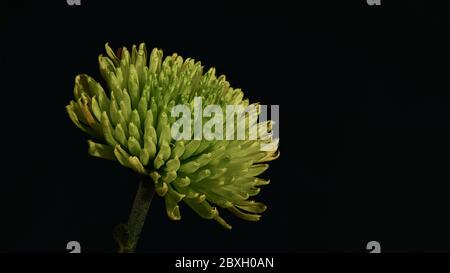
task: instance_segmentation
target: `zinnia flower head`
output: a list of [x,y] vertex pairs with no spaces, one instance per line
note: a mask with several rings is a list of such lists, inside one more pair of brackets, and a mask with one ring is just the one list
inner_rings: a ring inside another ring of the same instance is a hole
[[[269,180],[258,178],[269,166],[265,163],[278,157],[277,146],[270,150],[261,150],[260,146],[271,142],[271,121],[264,122],[270,130],[257,130],[265,138],[237,140],[174,140],[171,135],[171,127],[176,120],[171,114],[171,109],[176,105],[188,105],[192,110],[194,97],[202,97],[204,106],[212,104],[219,105],[224,108],[228,105],[250,106],[241,89],[233,89],[223,76],[216,77],[214,67],[204,73],[201,63],[189,58],[185,60],[176,54],[163,58],[163,50],[153,49],[148,59],[145,45],[133,46],[130,53],[124,46],[115,53],[106,43],[106,56],[100,55],[98,59],[101,74],[107,86],[103,86],[91,77],[82,73],[75,78],[74,98],[66,108],[70,118],[77,127],[95,139],[88,141],[90,155],[115,161],[143,175],[150,176],[154,182],[156,192],[165,199],[166,210],[169,218],[175,220],[181,219],[179,204],[182,200],[203,218],[215,220],[228,229],[232,227],[222,219],[216,207],[226,208],[240,218],[251,221],[257,221],[266,208],[264,204],[248,199],[260,192],[259,186],[268,184]],[[244,123],[247,129],[251,125]]]

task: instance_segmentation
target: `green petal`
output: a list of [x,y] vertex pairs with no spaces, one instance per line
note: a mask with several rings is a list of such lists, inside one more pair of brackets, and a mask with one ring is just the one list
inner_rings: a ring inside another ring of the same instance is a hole
[[174,148],[172,150],[172,157],[175,158],[180,158],[183,154],[185,150],[184,142],[182,141],[177,141],[175,144]]
[[185,150],[182,156],[181,155],[181,160],[184,160],[190,157],[196,150],[200,145],[201,141],[199,140],[192,140],[186,145],[185,146]]
[[[144,140],[144,149],[147,151],[148,155],[148,159],[145,161],[152,160],[153,160],[156,154],[157,148],[156,150],[156,145],[150,137],[146,137]],[[146,165],[147,165],[147,163],[143,164]]]
[[180,220],[181,218],[178,203],[186,196],[177,192],[170,186],[168,186],[168,190],[166,195],[165,196],[166,211],[169,218],[173,220]]
[[203,154],[194,159],[191,160],[194,161],[200,164],[200,167],[202,167],[206,165],[210,162],[212,158],[212,154],[210,153],[205,153],[207,154]]
[[127,146],[127,138],[125,133],[123,129],[121,124],[118,124],[115,129],[114,132],[114,138],[121,144],[125,147]]
[[138,141],[132,136],[130,136],[128,140],[128,148],[132,155],[137,156],[139,156],[141,152],[141,147]]
[[102,158],[110,160],[116,160],[116,158],[114,154],[114,150],[111,146],[93,142],[92,140],[88,140],[88,147],[89,145],[88,151],[91,156]]
[[73,109],[73,106],[69,105],[67,105],[66,108],[67,114],[68,112],[69,117],[76,126],[84,132],[90,135],[95,137],[98,136],[93,130],[86,126],[80,123]]
[[97,121],[101,121],[101,110],[99,105],[95,96],[94,96],[91,101],[91,106],[92,112],[94,115]]
[[129,125],[129,134],[140,142],[141,140],[141,136],[140,129],[132,122],[130,122]]
[[160,70],[162,55],[162,51],[157,49],[158,48],[154,48],[151,53],[150,57],[149,66],[149,72],[154,73],[155,73]]
[[268,169],[269,165],[267,164],[256,164],[258,165],[253,165],[253,166],[249,168],[249,171],[246,176],[249,177],[260,175],[262,173],[266,170]]
[[189,176],[191,180],[191,182],[196,183],[197,183],[203,180],[209,176],[211,175],[211,171],[209,169],[206,169],[199,171]]
[[210,179],[216,179],[223,176],[227,171],[227,168],[214,168],[212,169],[211,170],[211,174],[209,178]]
[[155,128],[153,126],[153,115],[151,110],[148,110],[147,112],[144,126],[145,138],[151,138],[154,143],[156,144],[157,142],[157,137]]
[[137,108],[141,94],[140,96],[139,84],[139,81],[137,73],[136,68],[132,63],[129,68],[129,70],[128,89],[131,100],[131,104],[133,109]]
[[270,184],[270,180],[266,180],[259,178],[255,178],[255,186],[266,185]]
[[[165,132],[166,127],[168,124],[168,118],[166,113],[164,112],[162,112],[159,117],[158,123],[156,129],[157,137],[158,135],[160,139],[162,136],[163,129]],[[170,127],[169,129],[169,138],[170,136]],[[158,145],[161,145],[161,143],[158,143]],[[160,141],[162,141],[161,139]],[[167,142],[169,142],[168,140]]]
[[[142,97],[139,102],[137,112],[138,110],[139,117],[141,121],[145,121],[146,120],[147,106],[147,99],[144,97]],[[145,122],[143,123],[144,125],[143,130],[145,130]]]
[[139,156],[141,163],[145,166],[147,166],[150,158],[150,155],[148,151],[149,150],[143,149],[142,148]]
[[176,171],[178,170],[180,166],[180,162],[178,158],[176,156],[175,158],[167,161],[166,164],[166,170],[169,171]]
[[146,57],[147,55],[145,45],[146,44],[142,43],[139,46],[139,48],[136,60],[136,69],[140,85],[139,86],[141,89],[146,81],[146,75],[147,77],[146,68],[147,70],[146,63]]
[[161,153],[157,153],[159,154],[155,157],[153,167],[154,165],[154,168],[158,170],[160,168],[164,165],[163,155]]
[[107,81],[109,84],[110,89],[115,98],[118,102],[122,101],[123,97],[123,94],[121,86],[115,74],[112,71],[108,73],[108,77]]
[[186,162],[188,163],[183,163],[180,168],[179,171],[187,174],[190,174],[195,172],[200,168],[200,164],[196,162]]
[[235,207],[234,206],[227,209],[234,214],[236,216],[245,220],[250,221],[259,221],[261,216],[261,215],[245,213],[241,211]]
[[114,153],[118,161],[124,166],[130,168],[132,168],[132,166],[130,163],[129,159],[130,155],[124,150],[122,149],[120,145],[116,145],[114,151]]
[[155,183],[155,190],[158,195],[162,197],[166,194],[168,190],[168,186],[167,183],[161,181],[157,181],[159,182]]
[[261,203],[252,201],[247,201],[246,204],[242,205],[237,205],[235,206],[243,210],[253,213],[263,213],[267,208],[267,206]]
[[214,219],[214,217],[218,215],[218,212],[216,208],[210,206],[210,205],[207,201],[199,202],[201,203],[196,202],[192,199],[183,199],[184,202],[203,218],[208,219]]
[[170,157],[170,148],[168,144],[167,143],[163,143],[154,161],[154,166],[157,170],[158,169],[163,166],[165,161]]
[[162,181],[168,184],[175,180],[177,177],[177,172],[175,171],[170,171],[168,172],[167,172],[163,175],[161,179],[162,179]]
[[122,110],[122,112],[126,121],[129,123],[132,110],[131,109],[131,103],[130,98],[126,89],[124,89],[123,92],[123,98],[119,103],[120,110]]
[[231,226],[224,221],[219,215],[219,213],[216,208],[212,208],[207,201],[200,202],[200,203],[196,202],[191,199],[183,199],[184,202],[189,206],[198,214],[203,218],[208,219],[213,219],[220,223],[223,226],[228,229],[231,229]]
[[119,58],[118,58],[110,47],[108,43],[105,44],[105,49],[107,53],[108,57],[109,56],[116,66],[119,66],[120,61]]
[[111,102],[109,110],[110,115],[112,123],[115,125],[117,125],[119,121],[119,116],[118,114],[119,108],[114,96],[112,96]]
[[185,187],[189,185],[190,184],[190,180],[189,177],[185,176],[187,177],[177,177],[173,183],[174,183],[178,186],[181,187]]
[[141,174],[146,174],[147,172],[139,160],[136,156],[131,156],[133,157],[129,157],[128,159],[132,169]]
[[129,126],[127,121],[126,121],[123,113],[122,110],[118,110],[118,124],[121,124],[122,128],[125,133],[125,135],[129,136],[129,129],[128,131]]
[[113,136],[113,130],[110,123],[107,115],[106,112],[103,112],[102,114],[101,123],[105,139],[108,144],[114,147],[118,144],[114,137]]
[[131,116],[131,122],[135,124],[139,130],[140,132],[141,130],[141,124],[139,114],[137,110],[136,109],[132,111]]

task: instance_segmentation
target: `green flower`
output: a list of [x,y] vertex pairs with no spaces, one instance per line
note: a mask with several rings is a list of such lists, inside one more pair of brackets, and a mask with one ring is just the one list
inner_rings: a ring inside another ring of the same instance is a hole
[[[232,228],[219,215],[218,207],[227,209],[240,218],[251,221],[257,221],[266,208],[264,204],[248,199],[260,192],[259,186],[269,184],[268,180],[257,177],[269,167],[264,163],[278,157],[278,150],[262,151],[259,145],[269,143],[271,139],[217,140],[174,140],[171,135],[171,126],[177,120],[171,116],[171,107],[181,104],[186,105],[193,109],[193,97],[202,97],[204,107],[211,104],[220,105],[224,110],[226,105],[236,105],[249,106],[249,101],[243,98],[243,91],[231,88],[224,76],[216,77],[214,67],[204,73],[201,64],[189,58],[185,60],[176,54],[164,58],[161,50],[153,49],[149,58],[144,44],[132,47],[131,53],[124,47],[115,52],[106,44],[107,57],[100,55],[98,59],[101,74],[106,83],[104,87],[90,76],[82,74],[75,78],[74,98],[66,108],[70,118],[79,129],[92,136],[95,140],[89,140],[89,154],[96,157],[117,161],[122,165],[154,180],[156,193],[164,198],[168,217],[174,220],[181,219],[179,204],[182,200],[203,218],[216,220],[226,228]],[[271,121],[267,121],[269,132],[257,131],[270,137]],[[252,125],[245,123],[247,130]]]

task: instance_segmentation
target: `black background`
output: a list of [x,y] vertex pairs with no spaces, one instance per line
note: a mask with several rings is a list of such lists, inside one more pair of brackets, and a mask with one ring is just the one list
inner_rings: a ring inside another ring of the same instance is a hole
[[222,215],[234,226],[232,231],[225,230],[215,222],[203,220],[185,206],[181,207],[182,221],[174,222],[166,218],[163,199],[154,199],[137,252],[366,252],[366,242],[373,240],[380,241],[383,252],[438,252],[450,250],[448,111],[449,99],[449,39],[448,3],[435,1],[382,1],[382,6],[368,6],[365,1],[318,1],[314,4],[287,4],[282,2],[202,3],[138,1],[82,1],[82,5],[70,7],[63,1],[35,1],[25,4],[0,2],[2,151],[1,206],[1,252],[65,252],[66,242],[73,240],[81,242],[83,252],[114,252],[116,247],[111,234],[114,226],[127,219],[137,185],[138,176],[114,163],[90,157],[87,152],[87,137],[70,122],[64,107],[71,100],[75,75],[85,73],[99,79],[97,59],[107,41],[114,48],[145,42],[148,48],[159,47],[167,54],[175,53],[201,60],[205,67],[215,66],[219,74],[226,74],[233,87],[241,87],[251,101],[280,105],[281,155],[263,176],[273,182],[263,188],[258,198],[269,206],[260,223],[245,222],[223,211]]

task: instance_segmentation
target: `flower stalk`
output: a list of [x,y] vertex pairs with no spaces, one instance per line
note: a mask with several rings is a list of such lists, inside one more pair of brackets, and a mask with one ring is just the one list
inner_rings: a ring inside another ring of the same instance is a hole
[[144,225],[146,220],[147,215],[155,192],[154,184],[150,177],[146,176],[142,176],[136,194],[130,214],[128,222],[126,225],[122,224],[116,227],[115,233],[115,237],[118,244],[118,253],[134,253]]

